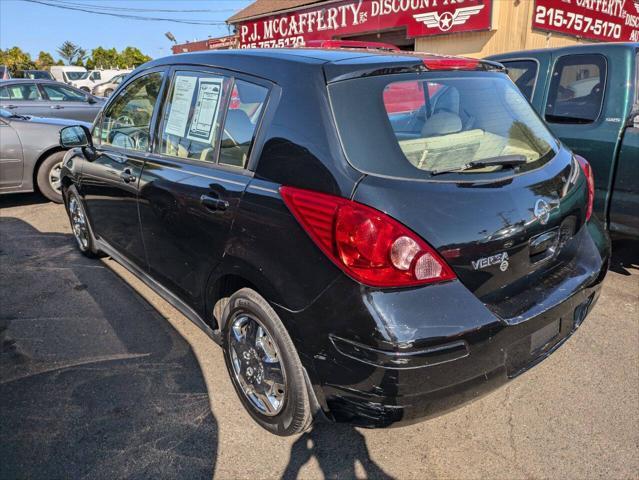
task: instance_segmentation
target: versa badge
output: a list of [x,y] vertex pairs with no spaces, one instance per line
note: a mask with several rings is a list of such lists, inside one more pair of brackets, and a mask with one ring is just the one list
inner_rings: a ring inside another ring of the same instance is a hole
[[475,270],[483,269],[491,266],[499,264],[499,267],[502,272],[506,271],[509,267],[508,256],[507,252],[503,252],[489,257],[479,258],[481,259],[471,261],[472,265]]

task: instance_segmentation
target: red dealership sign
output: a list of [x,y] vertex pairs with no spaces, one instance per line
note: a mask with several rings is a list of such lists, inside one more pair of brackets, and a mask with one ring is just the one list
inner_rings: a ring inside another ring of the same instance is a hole
[[237,30],[241,48],[255,48],[304,46],[308,40],[323,40],[342,36],[375,32],[402,27],[406,28],[408,37],[413,37],[481,30],[490,30],[491,23],[492,0],[341,0],[248,21],[238,23]]
[[539,29],[559,32],[570,35],[605,41],[639,41],[639,0],[535,0],[533,16],[533,27]]

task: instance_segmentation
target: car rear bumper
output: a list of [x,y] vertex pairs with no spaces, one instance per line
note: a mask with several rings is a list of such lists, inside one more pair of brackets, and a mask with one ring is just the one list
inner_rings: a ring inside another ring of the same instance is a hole
[[[578,259],[576,273],[554,288],[550,296],[552,303],[542,303],[516,319],[502,319],[483,304],[458,281],[423,288],[394,291],[369,290],[343,278],[333,284],[308,308],[294,313],[280,308],[278,312],[287,322],[320,405],[329,418],[367,427],[383,427],[410,423],[438,415],[478,398],[519,375],[547,357],[573,334],[596,303],[607,268],[610,254],[608,239],[597,221],[584,232],[586,240]],[[555,288],[566,293],[557,298]]]
[[[391,370],[379,367],[369,373],[369,381],[373,382],[378,378],[377,393],[370,389],[341,384],[324,385],[324,392],[329,410],[334,419],[368,427],[383,427],[395,424],[407,424],[439,415],[484,395],[524,372],[547,357],[573,334],[597,301],[600,286],[583,290],[569,300],[541,315],[522,323],[497,329],[490,327],[475,333],[475,339],[466,340],[468,351],[466,356],[430,366],[412,369]],[[347,365],[340,359],[338,368],[353,369],[353,365]]]

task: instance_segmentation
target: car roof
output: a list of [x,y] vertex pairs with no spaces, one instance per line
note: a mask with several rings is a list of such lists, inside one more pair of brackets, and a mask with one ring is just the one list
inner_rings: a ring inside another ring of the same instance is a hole
[[66,84],[54,80],[46,79],[41,79],[19,78],[11,78],[13,79],[0,80],[0,83],[4,84],[9,83],[48,83],[61,84],[67,86]]
[[550,53],[569,51],[573,51],[577,52],[582,51],[602,52],[611,49],[619,49],[623,50],[628,49],[639,49],[639,42],[609,42],[605,43],[593,43],[558,47],[515,51],[487,56],[486,59],[513,58],[524,58],[527,56],[533,56]]
[[[427,62],[433,60],[450,59],[451,57],[418,52],[388,52],[357,49],[279,48],[269,49],[259,49],[234,49],[185,53],[156,59],[143,65],[141,69],[165,66],[196,65],[216,67],[233,70],[272,80],[296,78],[306,75],[310,71],[321,72],[327,82],[364,75],[368,72],[379,71],[383,68],[387,69],[422,66]],[[470,59],[474,62],[485,63],[476,59]],[[463,60],[464,56],[451,58]]]

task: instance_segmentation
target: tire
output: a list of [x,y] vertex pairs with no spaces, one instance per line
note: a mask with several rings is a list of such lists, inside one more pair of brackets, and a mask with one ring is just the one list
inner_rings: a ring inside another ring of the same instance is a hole
[[[66,152],[64,151],[60,151],[52,154],[46,158],[41,162],[36,175],[36,182],[39,190],[46,198],[55,203],[62,203],[63,201],[62,194],[60,189],[61,185],[60,180],[60,168],[62,165],[62,161]],[[58,179],[55,183],[52,176],[52,175]]]
[[[312,412],[303,368],[296,350],[288,333],[278,316],[265,299],[252,289],[243,288],[231,296],[224,312],[223,344],[225,363],[238,397],[248,412],[259,425],[271,433],[281,436],[287,436],[300,433],[309,429],[313,420]],[[272,380],[279,376],[268,373],[278,371],[278,367],[281,371],[283,390],[282,396],[273,395],[273,399],[280,398],[279,406],[273,406],[279,401],[260,400],[257,394],[264,396],[263,390],[270,390],[272,395],[276,390],[282,391]],[[243,333],[246,339],[252,338],[249,332],[257,326],[256,335],[260,340],[255,342],[247,341],[246,345],[255,344],[252,354],[237,337]],[[266,336],[260,336],[260,326],[262,331]],[[252,368],[253,376],[248,376]]]
[[113,89],[107,89],[104,91],[104,95],[105,99],[107,97],[111,97],[109,96],[113,93]]
[[[80,196],[74,186],[70,186],[64,194],[66,208],[70,223],[73,236],[76,244],[81,253],[87,257],[92,258],[97,258],[102,255],[96,247],[88,217]],[[84,231],[79,224],[84,224]]]

